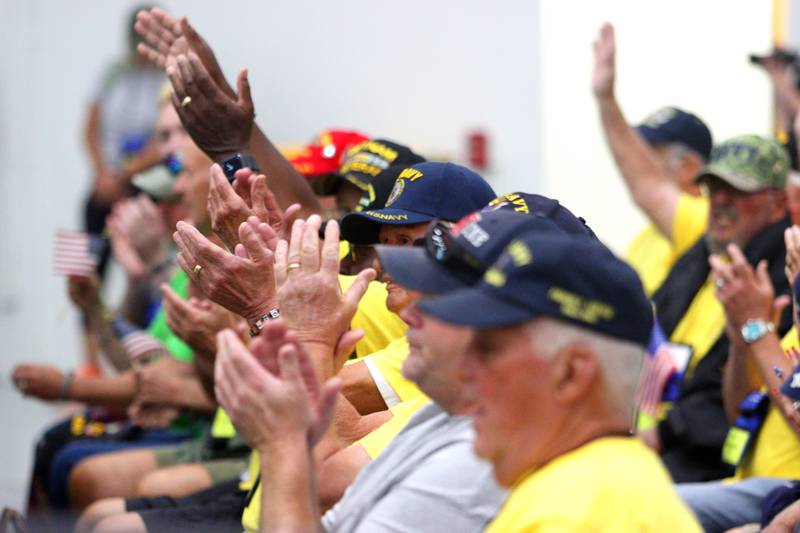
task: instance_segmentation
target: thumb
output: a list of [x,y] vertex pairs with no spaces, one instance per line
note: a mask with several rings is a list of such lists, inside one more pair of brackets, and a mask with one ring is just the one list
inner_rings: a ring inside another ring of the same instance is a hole
[[361,299],[367,291],[370,282],[376,277],[376,270],[369,268],[363,270],[358,274],[356,279],[344,295],[344,302],[348,309],[354,313]]
[[253,102],[252,102],[250,86],[248,78],[248,73],[247,69],[242,69],[239,74],[237,81],[238,102],[239,104],[247,107],[252,110],[253,108]]
[[774,300],[772,307],[772,323],[777,326],[780,322],[781,315],[787,306],[791,304],[791,298],[787,295],[781,295]]
[[352,354],[357,344],[365,335],[364,331],[360,329],[355,329],[347,331],[340,336],[335,349],[335,361],[343,363],[349,355]]

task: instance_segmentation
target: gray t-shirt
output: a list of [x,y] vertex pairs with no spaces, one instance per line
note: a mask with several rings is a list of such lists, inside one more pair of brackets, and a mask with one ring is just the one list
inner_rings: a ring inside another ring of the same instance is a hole
[[482,531],[498,511],[507,493],[495,483],[490,464],[477,458],[471,449],[474,436],[469,417],[449,415],[434,402],[430,402],[411,417],[407,424],[378,457],[363,469],[335,506],[323,516],[322,523],[327,532],[459,532]]

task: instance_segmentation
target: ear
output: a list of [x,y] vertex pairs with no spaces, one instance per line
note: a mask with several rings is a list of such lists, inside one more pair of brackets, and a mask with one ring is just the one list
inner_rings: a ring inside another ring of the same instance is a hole
[[600,374],[598,361],[596,355],[589,345],[578,342],[565,347],[555,356],[553,376],[554,380],[553,387],[555,399],[564,404],[571,404],[586,399],[587,396],[591,395]]

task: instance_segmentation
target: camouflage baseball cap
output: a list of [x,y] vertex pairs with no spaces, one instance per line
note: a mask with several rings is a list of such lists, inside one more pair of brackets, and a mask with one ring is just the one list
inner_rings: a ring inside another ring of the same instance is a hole
[[755,192],[770,188],[782,189],[784,187],[790,166],[789,158],[784,148],[776,141],[755,135],[741,135],[727,140],[712,149],[709,163],[695,179],[698,183],[709,177],[718,177],[736,189],[746,192]]

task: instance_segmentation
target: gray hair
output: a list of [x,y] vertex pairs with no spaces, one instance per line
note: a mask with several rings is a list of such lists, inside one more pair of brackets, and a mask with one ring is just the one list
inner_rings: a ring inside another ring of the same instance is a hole
[[560,350],[575,343],[585,343],[595,352],[601,370],[604,392],[609,408],[626,416],[626,420],[632,420],[635,406],[635,394],[639,379],[644,352],[644,348],[634,343],[617,339],[576,326],[552,319],[540,318],[529,323],[528,329],[534,351],[545,359],[553,359]]

